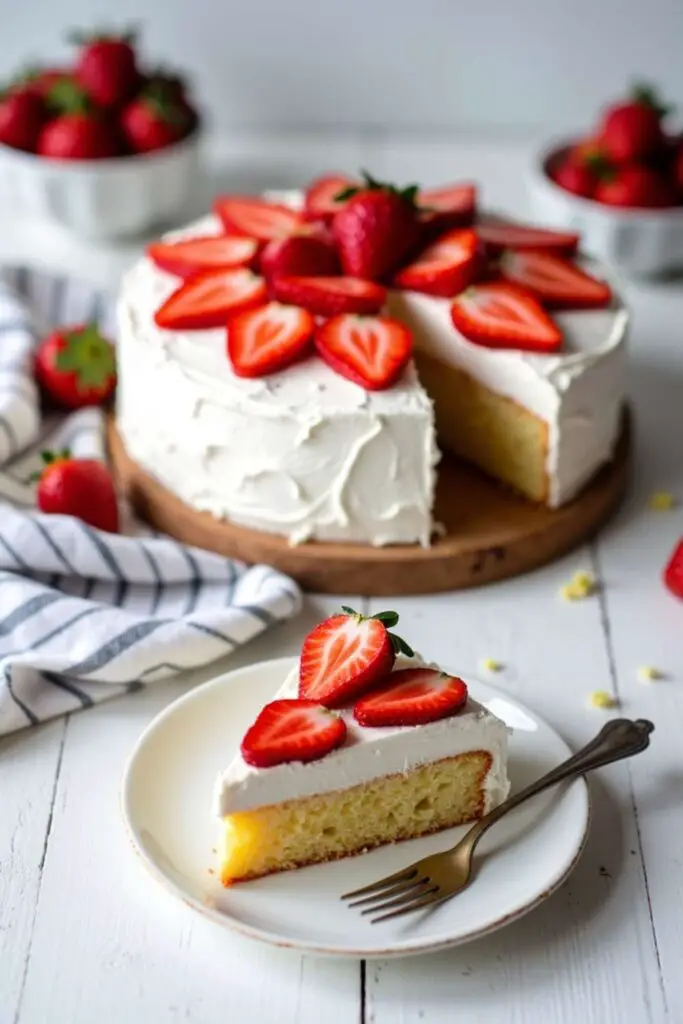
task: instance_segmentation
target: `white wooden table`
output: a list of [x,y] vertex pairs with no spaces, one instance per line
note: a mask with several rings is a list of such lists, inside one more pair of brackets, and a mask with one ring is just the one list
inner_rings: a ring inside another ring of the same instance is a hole
[[[488,938],[446,953],[406,961],[357,963],[309,959],[237,938],[202,919],[150,881],[127,845],[117,797],[123,765],[137,737],[154,715],[200,678],[176,680],[0,742],[0,1024],[160,1024],[190,1020],[204,1024],[315,1024],[485,1022],[489,1024],[635,1024],[683,1022],[683,606],[664,591],[659,578],[666,556],[683,529],[683,283],[627,287],[634,314],[631,378],[638,439],[632,491],[616,520],[594,543],[529,576],[479,590],[413,599],[372,602],[344,594],[345,603],[376,610],[388,604],[400,611],[402,634],[432,658],[475,675],[483,658],[494,657],[506,666],[494,681],[539,711],[576,746],[585,741],[609,713],[587,708],[586,695],[597,687],[615,693],[625,715],[650,717],[657,725],[651,750],[640,758],[602,771],[593,781],[593,822],[587,848],[576,870],[562,889],[528,917]],[[367,166],[377,175],[435,183],[469,175],[481,179],[488,202],[520,211],[524,202],[521,174],[528,147],[516,143],[440,142],[383,138],[239,138],[214,149],[214,165],[224,168],[225,185],[297,183],[321,168]],[[49,264],[112,286],[138,247],[92,248],[3,210],[0,257]],[[296,652],[305,629],[340,604],[338,599],[309,596],[302,618],[266,636],[217,669]],[[572,605],[560,600],[557,589],[580,567],[594,571],[602,583],[600,595]],[[648,497],[655,490],[671,490],[682,503],[666,514],[648,510]],[[645,686],[636,675],[644,663],[661,668],[667,679]]]

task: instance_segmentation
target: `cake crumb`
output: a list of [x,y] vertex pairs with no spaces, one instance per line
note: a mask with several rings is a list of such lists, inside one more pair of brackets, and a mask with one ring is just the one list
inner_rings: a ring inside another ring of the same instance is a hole
[[611,694],[606,691],[600,690],[596,690],[591,693],[589,699],[591,706],[603,709],[610,709],[617,706],[617,701]]
[[676,501],[673,495],[669,492],[659,491],[652,494],[649,501],[649,506],[652,510],[659,511],[668,511],[675,507]]
[[492,658],[485,658],[482,662],[482,666],[485,671],[492,673],[494,673],[502,671],[504,667],[503,663],[500,662]]
[[652,666],[641,666],[638,670],[638,677],[641,682],[647,683],[663,679],[664,674],[660,670]]
[[566,600],[570,601],[581,600],[594,594],[597,592],[597,584],[593,575],[585,571],[577,571],[572,578],[570,582],[562,587],[560,591],[562,597]]

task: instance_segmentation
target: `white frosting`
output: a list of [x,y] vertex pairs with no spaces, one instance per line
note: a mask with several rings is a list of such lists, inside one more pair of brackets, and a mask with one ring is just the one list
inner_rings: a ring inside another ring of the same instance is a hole
[[[621,411],[625,393],[625,367],[628,314],[619,301],[606,309],[557,312],[554,316],[564,335],[562,351],[555,355],[487,348],[470,342],[454,327],[450,315],[450,301],[412,292],[393,292],[390,299],[391,311],[413,329],[416,346],[445,363],[466,372],[492,391],[515,401],[548,424],[548,445],[546,467],[549,483],[549,506],[556,507],[569,501],[602,464],[610,459],[619,433]],[[590,271],[600,277],[600,266],[584,261]]]
[[[312,539],[379,544],[430,542],[437,451],[432,407],[411,363],[397,385],[385,391],[368,392],[333,372],[316,356],[269,377],[248,380],[234,375],[227,353],[224,329],[178,332],[157,328],[153,313],[179,282],[144,258],[124,278],[118,309],[118,362],[117,419],[122,438],[131,456],[189,505],[242,525],[286,536],[292,544]],[[569,500],[604,461],[610,459],[617,435],[624,392],[624,354],[627,316],[623,308],[557,314],[566,338],[563,352],[555,357],[489,349],[467,342],[451,324],[448,301],[416,293],[394,292],[389,304],[414,331],[417,345],[471,374],[491,389],[520,403],[548,424],[549,505],[557,506]],[[210,215],[170,237],[219,232],[221,224]],[[299,193],[276,193],[278,200],[297,205]]]
[[[429,545],[437,451],[431,402],[420,385],[412,363],[394,388],[371,393],[335,373],[316,356],[269,377],[246,379],[235,376],[226,352],[225,329],[179,332],[157,328],[153,312],[178,285],[178,280],[143,258],[125,277],[118,306],[118,426],[130,456],[190,505],[242,525],[288,536],[292,544],[310,539],[368,542],[375,545],[418,542]],[[184,234],[217,232],[219,223],[211,216],[190,227]]]
[[[489,752],[492,763],[484,784],[485,811],[503,801],[510,789],[506,772],[508,727],[474,700],[469,699],[465,707],[458,715],[420,726],[384,728],[364,728],[356,723],[350,710],[340,711],[347,727],[347,737],[344,745],[319,760],[307,763],[291,762],[264,769],[255,768],[247,764],[239,753],[217,781],[214,794],[214,814],[219,817],[236,812],[348,788],[382,777],[406,773],[419,766],[476,750]],[[299,670],[297,665],[273,699],[297,696]],[[398,657],[393,670],[423,663],[418,659]]]

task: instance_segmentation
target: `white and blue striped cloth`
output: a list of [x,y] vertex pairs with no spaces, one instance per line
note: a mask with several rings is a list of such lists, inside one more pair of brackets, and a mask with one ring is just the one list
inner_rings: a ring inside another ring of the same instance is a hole
[[86,285],[40,272],[11,269],[0,275],[0,736],[71,712],[222,657],[273,624],[297,614],[301,606],[301,592],[292,580],[267,566],[248,566],[179,543],[125,519],[126,536],[96,531],[73,517],[44,515],[35,510],[35,485],[30,478],[41,465],[41,450],[68,447],[76,457],[104,458],[103,418],[100,409],[85,409],[66,416],[42,416],[31,367],[35,342],[50,326],[96,320],[112,335],[111,312],[102,295]]

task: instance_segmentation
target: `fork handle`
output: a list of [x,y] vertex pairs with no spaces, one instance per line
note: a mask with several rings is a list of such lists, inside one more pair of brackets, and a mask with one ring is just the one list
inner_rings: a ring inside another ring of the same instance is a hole
[[579,777],[594,769],[634,755],[649,747],[650,735],[654,729],[653,723],[647,720],[614,719],[605,724],[598,735],[579,751],[555,768],[519,792],[510,797],[479,820],[464,838],[473,848],[484,833],[507,813],[538,794],[562,781]]

